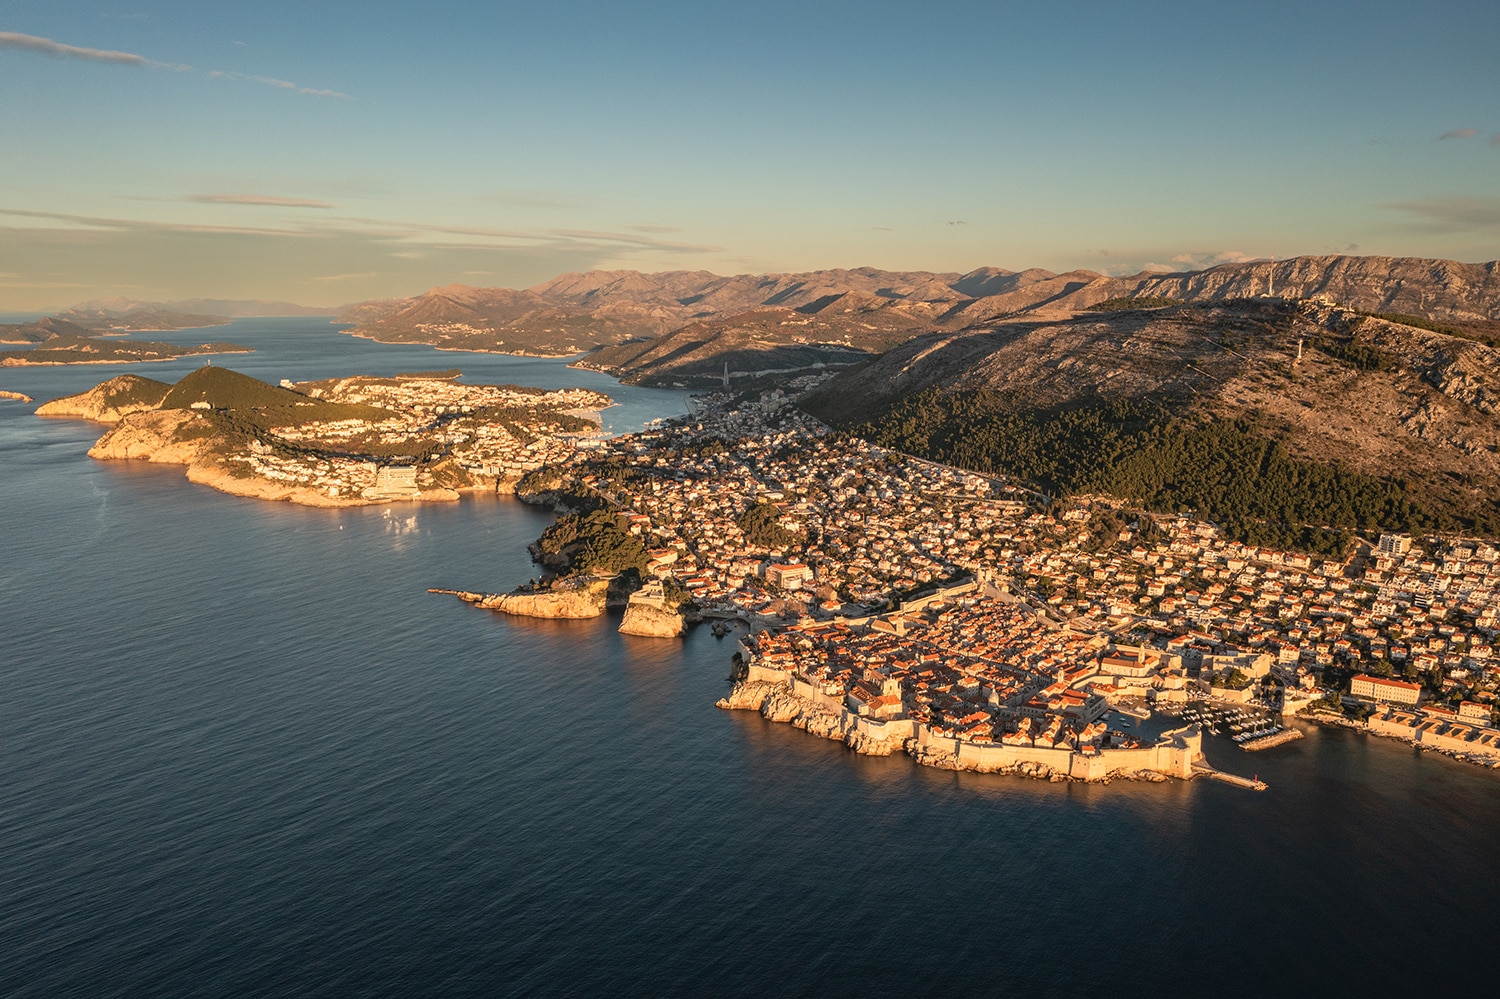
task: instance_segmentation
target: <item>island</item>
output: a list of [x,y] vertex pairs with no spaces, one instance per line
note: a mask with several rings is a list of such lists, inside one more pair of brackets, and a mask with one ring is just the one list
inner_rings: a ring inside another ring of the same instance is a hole
[[128,374],[111,379],[82,394],[53,400],[36,409],[39,416],[80,418],[115,424],[88,452],[93,458],[142,460],[185,465],[188,479],[233,494],[323,507],[364,505],[400,501],[452,501],[464,491],[512,492],[525,474],[562,459],[600,434],[598,410],[613,404],[606,395],[581,389],[550,391],[506,385],[466,385],[456,371],[399,375],[391,378],[357,377],[275,386],[222,367],[203,367],[170,384]]

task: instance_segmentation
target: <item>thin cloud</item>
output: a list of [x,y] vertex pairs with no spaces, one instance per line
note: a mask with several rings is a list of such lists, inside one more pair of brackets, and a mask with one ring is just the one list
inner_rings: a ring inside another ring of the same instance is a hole
[[[75,46],[42,37],[12,32],[0,32],[0,50],[7,49],[32,52],[54,58],[70,59],[185,72],[193,68],[187,65],[159,62],[135,53]],[[291,81],[230,71],[212,70],[207,75],[211,78],[243,80],[305,95],[352,101],[350,95],[335,90],[305,86]]]
[[308,279],[312,281],[328,283],[333,282],[340,282],[352,280],[358,280],[370,278],[375,276],[375,272],[357,273],[314,276]]
[[1405,213],[1422,229],[1441,232],[1456,232],[1500,229],[1500,198],[1470,197],[1451,197],[1447,198],[1433,198],[1388,204],[1384,207]]
[[608,243],[618,243],[633,247],[678,252],[723,252],[723,247],[656,240],[646,237],[635,237],[623,234],[604,231],[576,230],[550,230],[550,235],[570,239],[593,240]]
[[1478,134],[1478,130],[1474,128],[1458,128],[1445,133],[1438,137],[1439,142],[1452,139],[1466,139]]
[[1223,264],[1250,262],[1259,258],[1238,250],[1229,250],[1190,252],[1179,253],[1171,258],[1172,263],[1193,270],[1204,269]]
[[[721,247],[663,241],[644,235],[635,236],[603,231],[567,230],[530,231],[437,225],[352,217],[322,217],[328,224],[302,226],[262,227],[149,221],[0,207],[0,215],[62,223],[68,226],[92,230],[126,230],[186,234],[228,234],[293,237],[304,239],[347,237],[448,249],[479,249],[528,248],[561,252],[617,253],[625,251],[656,251],[676,253],[723,252]],[[444,240],[443,236],[468,237],[460,241]]]
[[529,190],[497,191],[481,196],[479,200],[527,208],[579,209],[589,207],[597,202],[593,199],[569,195],[557,192]]
[[78,215],[66,213],[0,208],[0,216],[7,216],[61,222],[86,229],[154,231],[193,234],[218,234],[267,235],[297,237],[317,237],[319,233],[307,230],[276,228],[172,223]]
[[162,68],[187,71],[188,66],[158,62],[137,54],[120,51],[73,46],[42,37],[10,32],[0,32],[0,49],[11,49],[34,52],[54,58],[71,59],[150,68]]
[[197,203],[273,207],[320,209],[330,209],[336,207],[328,201],[250,194],[200,194],[187,196],[180,200]]
[[231,71],[213,70],[207,75],[212,79],[225,79],[251,82],[300,94],[344,100],[354,100],[350,95],[335,90],[306,87],[294,82],[281,79],[247,74]]
[[627,227],[632,231],[650,234],[668,234],[682,231],[676,227],[657,225],[635,225]]

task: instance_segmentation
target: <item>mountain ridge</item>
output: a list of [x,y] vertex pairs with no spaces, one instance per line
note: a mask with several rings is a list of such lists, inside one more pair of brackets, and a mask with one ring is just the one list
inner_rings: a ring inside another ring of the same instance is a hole
[[[351,327],[345,332],[387,342],[427,343],[450,348],[567,356],[674,333],[695,322],[743,325],[742,316],[765,308],[809,309],[830,321],[841,309],[851,318],[829,338],[849,341],[857,350],[883,349],[884,334],[867,338],[862,329],[877,312],[891,309],[901,320],[874,326],[909,325],[915,332],[967,329],[1024,318],[1058,317],[1119,299],[1142,298],[1217,301],[1268,295],[1326,300],[1368,312],[1398,312],[1434,321],[1489,322],[1500,320],[1500,262],[1474,264],[1427,258],[1326,255],[1222,264],[1202,270],[1113,277],[1085,269],[1057,273],[1035,268],[1016,271],[984,266],[967,272],[888,271],[873,267],[835,268],[796,273],[717,275],[702,270],[647,273],[625,270],[570,272],[524,289],[440,285],[419,296],[356,304],[342,311],[337,319]],[[632,369],[590,364],[628,377]],[[671,378],[670,370],[642,374],[660,380]]]

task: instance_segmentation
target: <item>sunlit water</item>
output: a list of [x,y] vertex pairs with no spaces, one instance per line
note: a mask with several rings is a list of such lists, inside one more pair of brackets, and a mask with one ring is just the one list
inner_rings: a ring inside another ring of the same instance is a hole
[[[511,500],[323,511],[235,498],[187,483],[179,468],[91,461],[84,454],[101,427],[32,417],[30,406],[0,401],[0,994],[27,996],[471,994],[1072,995],[1381,993],[1416,982],[1482,988],[1500,878],[1500,775],[1335,729],[1259,755],[1210,739],[1215,763],[1271,782],[1261,795],[1213,783],[1074,785],[921,769],[905,758],[869,759],[750,714],[717,711],[733,646],[699,629],[683,643],[618,636],[616,623],[510,620],[425,591],[428,586],[504,589],[534,574],[523,549],[551,518]],[[460,367],[470,380],[600,388],[622,400],[605,418],[622,430],[683,409],[683,394],[634,389],[551,362],[373,345],[302,318],[145,337],[238,340],[259,352],[214,361],[273,380]],[[0,387],[47,399],[129,370],[171,381],[202,360],[157,365],[0,370]]]

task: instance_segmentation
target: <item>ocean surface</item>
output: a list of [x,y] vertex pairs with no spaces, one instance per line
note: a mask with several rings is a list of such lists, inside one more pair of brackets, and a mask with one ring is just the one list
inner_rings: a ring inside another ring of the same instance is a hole
[[[551,517],[508,499],[326,511],[231,497],[186,482],[179,467],[94,462],[84,454],[103,427],[31,416],[32,405],[0,403],[0,996],[565,995],[1238,995],[1486,990],[1488,949],[1500,927],[1500,774],[1342,730],[1309,730],[1307,739],[1257,755],[1210,738],[1211,762],[1270,782],[1264,794],[1210,782],[1092,786],[926,770],[903,756],[874,760],[749,713],[717,711],[734,645],[700,628],[682,642],[621,637],[617,617],[576,623],[509,619],[425,591],[429,586],[501,590],[535,575],[524,549]],[[619,431],[685,409],[684,394],[624,387],[556,361],[451,353],[351,339],[316,319],[257,319],[144,339],[240,341],[258,352],[213,361],[270,380],[460,368],[471,381],[602,388],[622,402],[604,416]],[[129,370],[171,381],[201,363],[0,370],[0,387],[48,400]]]

